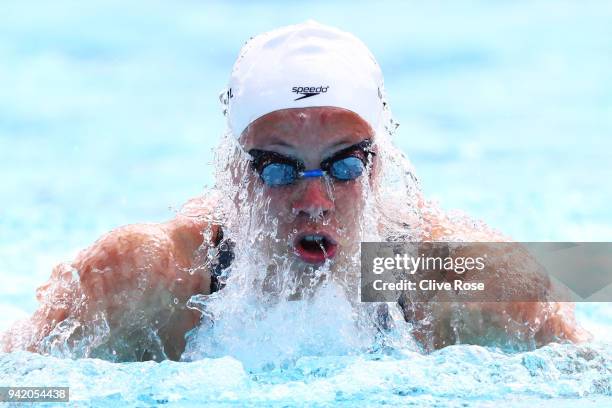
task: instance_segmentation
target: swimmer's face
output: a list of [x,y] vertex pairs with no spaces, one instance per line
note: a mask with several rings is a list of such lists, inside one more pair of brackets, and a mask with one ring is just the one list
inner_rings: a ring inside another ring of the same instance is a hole
[[[298,179],[292,184],[277,186],[267,186],[254,168],[248,166],[249,192],[250,199],[257,200],[258,196],[270,200],[266,216],[276,222],[276,242],[273,249],[279,255],[287,254],[299,261],[308,264],[321,264],[327,259],[335,259],[344,257],[359,244],[359,229],[366,196],[364,190],[369,188],[377,167],[376,155],[365,155],[365,161],[371,163],[361,176],[353,180],[341,181],[328,176]],[[314,107],[312,108],[288,109],[272,112],[253,122],[241,136],[240,141],[245,151],[251,152],[255,149],[280,155],[303,163],[306,170],[319,169],[325,159],[344,156],[347,149],[369,139],[373,142],[374,133],[369,124],[356,114],[344,109],[328,107]],[[358,158],[364,158],[363,150],[357,148],[351,154]],[[343,150],[344,154],[338,155]]]

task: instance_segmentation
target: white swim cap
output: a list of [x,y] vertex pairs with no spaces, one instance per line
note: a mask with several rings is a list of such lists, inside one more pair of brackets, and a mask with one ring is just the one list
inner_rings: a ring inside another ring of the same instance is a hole
[[281,109],[326,106],[344,108],[356,113],[370,124],[376,130],[382,119],[383,103],[383,79],[380,67],[364,43],[349,33],[311,21],[300,24],[284,27],[254,37],[244,45],[234,65],[227,90],[224,96],[231,130],[238,138],[248,125],[265,114]]

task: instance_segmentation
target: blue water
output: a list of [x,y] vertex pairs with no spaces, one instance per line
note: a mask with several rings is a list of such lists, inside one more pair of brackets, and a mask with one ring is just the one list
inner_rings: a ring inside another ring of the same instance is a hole
[[[369,45],[384,70],[391,107],[401,126],[396,142],[411,157],[428,197],[439,200],[443,208],[463,210],[521,241],[609,241],[612,237],[612,164],[612,51],[612,4],[606,2],[550,1],[386,2],[382,5],[351,2],[313,2],[297,6],[275,1],[223,3],[184,1],[91,1],[81,4],[68,1],[45,3],[32,0],[0,4],[0,279],[0,331],[36,308],[34,289],[47,279],[54,264],[68,260],[102,233],[125,223],[160,221],[172,217],[177,206],[212,184],[211,151],[225,127],[217,100],[239,48],[248,37],[271,28],[312,18],[353,32]],[[446,406],[516,404],[612,406],[610,346],[612,315],[610,304],[580,304],[579,320],[596,335],[594,343],[584,346],[550,346],[530,353],[508,354],[471,346],[456,346],[428,355],[305,357],[291,370],[251,375],[233,358],[184,363],[112,364],[94,360],[69,361],[20,353],[0,356],[0,385],[71,385],[72,399],[110,407],[125,401],[138,406],[184,404],[208,401],[238,405],[248,396],[261,405],[297,403],[360,405],[391,403]]]
[[377,406],[381,405],[458,407],[473,406],[493,406],[496,401],[503,401],[504,406],[561,406],[565,402],[569,406],[610,406],[612,387],[610,375],[612,356],[609,347],[550,345],[533,352],[510,355],[474,346],[452,346],[430,355],[408,352],[398,356],[371,355],[327,357],[304,357],[288,370],[249,374],[238,361],[232,358],[206,359],[191,363],[163,362],[129,363],[117,364],[91,359],[76,362],[24,353],[2,358],[2,371],[10,373],[5,381],[12,384],[47,385],[50,378],[55,378],[54,383],[71,387],[71,399],[84,403],[84,396],[93,406],[151,406],[155,405],[178,406],[212,406],[243,405],[247,397],[250,404],[262,406]]

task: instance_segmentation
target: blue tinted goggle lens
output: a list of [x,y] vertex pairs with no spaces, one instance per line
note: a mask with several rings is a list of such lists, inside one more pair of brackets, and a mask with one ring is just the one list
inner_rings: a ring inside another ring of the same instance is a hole
[[335,178],[339,180],[353,180],[359,177],[363,174],[364,168],[364,164],[360,158],[354,157],[348,157],[336,161],[331,164],[329,172]]
[[261,173],[261,177],[265,183],[270,186],[278,186],[290,184],[296,180],[298,175],[297,170],[294,166],[289,164],[283,163],[271,163],[264,167]]

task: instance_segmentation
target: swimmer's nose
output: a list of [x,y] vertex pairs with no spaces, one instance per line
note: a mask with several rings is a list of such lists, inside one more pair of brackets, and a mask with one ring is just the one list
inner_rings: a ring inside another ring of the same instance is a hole
[[305,179],[300,182],[305,185],[292,205],[293,211],[297,213],[304,213],[312,217],[315,217],[327,214],[334,209],[334,203],[327,191],[324,178]]

